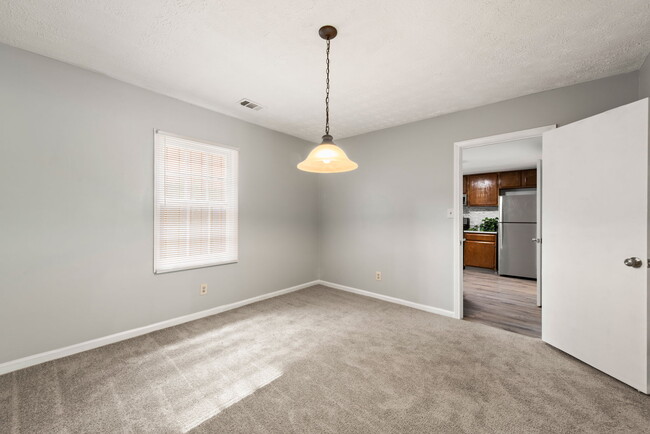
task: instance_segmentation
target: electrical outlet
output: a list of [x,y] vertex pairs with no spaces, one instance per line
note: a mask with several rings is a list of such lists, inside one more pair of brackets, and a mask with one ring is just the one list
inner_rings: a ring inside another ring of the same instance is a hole
[[208,285],[204,283],[205,284],[201,284],[200,289],[200,295],[206,295],[208,292]]
[[379,271],[377,271],[375,276],[377,281],[383,280],[382,279],[382,273]]

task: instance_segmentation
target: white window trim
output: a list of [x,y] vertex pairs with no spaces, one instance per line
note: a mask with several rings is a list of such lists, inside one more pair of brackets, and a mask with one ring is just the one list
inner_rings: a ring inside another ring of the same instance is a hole
[[238,216],[233,223],[235,226],[234,231],[237,237],[236,244],[236,258],[229,260],[197,265],[185,265],[173,268],[158,269],[157,259],[159,256],[159,220],[157,217],[157,209],[159,197],[157,174],[159,143],[163,136],[167,136],[195,142],[199,144],[218,147],[236,151],[235,156],[235,160],[232,165],[233,175],[235,179],[234,186],[235,190],[234,199],[234,204],[238,214],[239,191],[238,180],[238,171],[239,173],[238,160],[239,148],[209,141],[176,134],[157,129],[154,129],[153,180],[153,188],[154,192],[153,199],[153,230],[154,234],[153,265],[153,270],[154,274],[164,274],[173,272],[205,268],[222,265],[239,263],[238,228]]

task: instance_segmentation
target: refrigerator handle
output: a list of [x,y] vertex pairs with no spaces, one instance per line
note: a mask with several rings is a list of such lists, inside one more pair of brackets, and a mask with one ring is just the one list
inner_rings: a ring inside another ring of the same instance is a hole
[[498,241],[497,250],[500,252],[502,250],[503,246],[503,228],[502,223],[499,223],[498,226]]
[[498,221],[499,223],[503,223],[503,196],[499,195],[498,208],[499,206],[498,215]]
[[502,248],[503,242],[503,238],[502,240],[503,234],[503,214],[503,196],[499,195],[499,212],[497,228],[498,232],[498,240],[497,251],[500,252]]

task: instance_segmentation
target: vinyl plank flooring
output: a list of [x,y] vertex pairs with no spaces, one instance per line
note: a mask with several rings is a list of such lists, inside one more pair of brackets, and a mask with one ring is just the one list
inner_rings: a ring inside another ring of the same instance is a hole
[[536,281],[500,276],[489,271],[467,268],[464,271],[464,319],[485,324],[490,326],[533,337],[541,338],[541,308],[536,306]]

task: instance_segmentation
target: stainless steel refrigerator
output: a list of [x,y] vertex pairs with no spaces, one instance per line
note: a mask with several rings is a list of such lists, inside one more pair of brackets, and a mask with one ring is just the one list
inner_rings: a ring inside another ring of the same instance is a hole
[[498,271],[500,275],[530,278],[536,278],[536,243],[532,241],[536,236],[536,189],[519,189],[517,190],[505,190],[500,193],[499,201],[498,262]]

